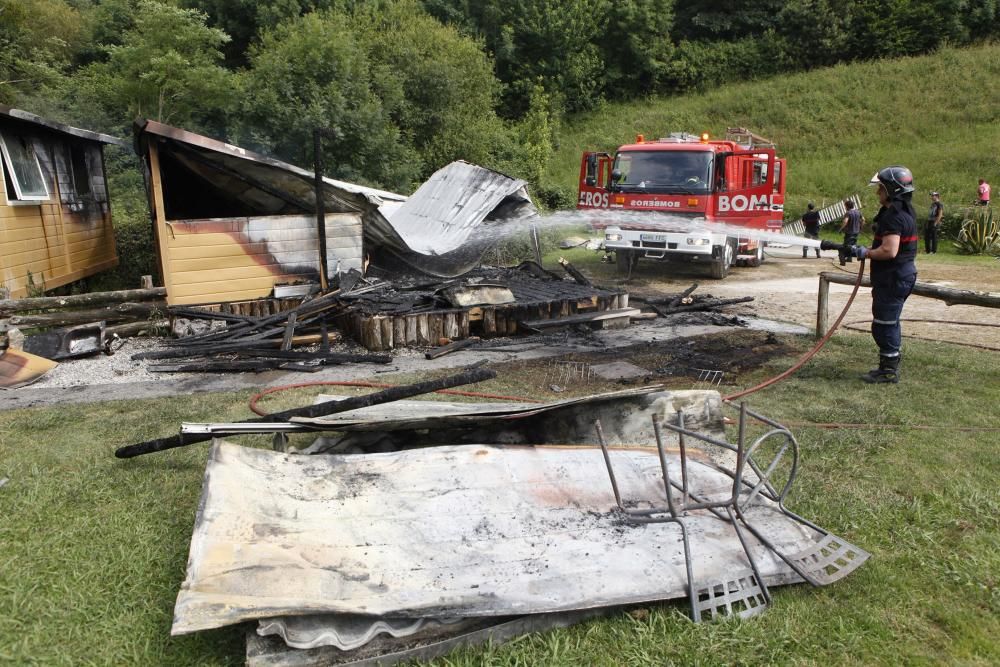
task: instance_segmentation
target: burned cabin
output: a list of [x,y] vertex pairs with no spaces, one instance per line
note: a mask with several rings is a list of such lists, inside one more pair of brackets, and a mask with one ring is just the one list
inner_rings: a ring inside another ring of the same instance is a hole
[[0,105],[0,260],[0,279],[8,295],[13,298],[23,297],[36,290],[41,291],[64,285],[116,266],[118,262],[104,163],[104,145],[122,143],[113,137],[57,123],[24,111]]
[[[169,305],[210,304],[248,301],[272,296],[276,285],[319,282],[320,258],[314,173],[226,143],[146,119],[134,125],[136,151],[142,161],[150,199],[161,276]],[[353,269],[361,270],[364,254],[362,220],[384,204],[406,200],[401,195],[324,178],[323,189],[327,271],[330,276]]]

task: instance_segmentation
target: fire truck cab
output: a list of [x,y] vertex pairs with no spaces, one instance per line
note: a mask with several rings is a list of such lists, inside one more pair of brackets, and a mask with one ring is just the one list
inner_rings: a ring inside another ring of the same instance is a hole
[[[614,251],[619,271],[628,272],[639,259],[708,264],[713,278],[724,278],[734,263],[758,267],[764,259],[764,242],[745,233],[750,230],[781,231],[785,188],[785,160],[777,158],[774,144],[742,128],[729,128],[725,139],[712,141],[706,133],[700,136],[678,133],[650,142],[639,136],[635,143],[622,146],[614,153],[586,152],[580,165],[578,209],[609,210],[608,218],[594,222],[594,227],[604,230],[606,251]],[[662,215],[644,215],[652,211]]]

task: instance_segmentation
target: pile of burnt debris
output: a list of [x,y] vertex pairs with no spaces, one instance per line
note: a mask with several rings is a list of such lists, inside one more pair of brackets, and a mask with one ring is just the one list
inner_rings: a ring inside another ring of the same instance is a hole
[[[252,622],[246,641],[248,665],[372,665],[439,656],[459,646],[495,642],[667,600],[681,600],[693,621],[758,615],[772,605],[771,587],[800,582],[824,587],[848,575],[869,557],[865,551],[791,511],[784,502],[799,469],[799,445],[787,427],[740,405],[734,444],[727,440],[722,398],[714,391],[667,391],[657,386],[543,402],[498,397],[477,403],[406,399],[426,392],[491,379],[496,372],[480,369],[360,396],[319,396],[314,404],[243,422],[183,424],[180,435],[122,447],[115,454],[123,459],[212,439],[185,577],[177,596],[171,633],[175,635]],[[229,443],[221,438],[239,434],[271,434],[275,451]],[[305,448],[291,446],[293,434],[317,437]]]
[[[648,310],[631,307],[626,290],[595,286],[567,261],[559,261],[564,273],[555,273],[530,260],[515,267],[482,266],[451,280],[420,276],[343,273],[327,293],[301,293],[237,304],[224,303],[211,306],[166,306],[162,288],[0,302],[0,325],[7,335],[9,351],[0,359],[0,386],[18,387],[42,376],[57,360],[102,352],[112,355],[124,335],[173,333],[161,349],[139,353],[132,358],[159,361],[145,369],[152,372],[256,372],[272,370],[315,372],[326,366],[347,363],[390,363],[389,353],[400,348],[425,348],[430,359],[464,348],[497,344],[491,341],[516,336],[541,336],[570,328],[584,331],[625,327],[636,320],[701,314],[701,322],[740,326],[740,319],[719,312],[729,305],[750,301],[754,298],[717,299],[707,295],[693,295],[697,283],[681,293],[638,299]],[[361,354],[331,347],[346,337],[366,348]]]

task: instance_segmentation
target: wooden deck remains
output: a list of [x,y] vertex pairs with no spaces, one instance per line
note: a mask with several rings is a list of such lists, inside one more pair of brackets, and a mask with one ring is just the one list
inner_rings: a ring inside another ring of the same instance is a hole
[[584,314],[593,314],[628,308],[628,292],[587,287],[566,281],[520,281],[510,286],[517,299],[513,304],[485,305],[404,313],[350,311],[338,317],[337,325],[349,336],[371,351],[382,351],[406,347],[436,346],[473,336],[488,339],[532,332],[532,327],[525,326],[526,321],[551,321]]

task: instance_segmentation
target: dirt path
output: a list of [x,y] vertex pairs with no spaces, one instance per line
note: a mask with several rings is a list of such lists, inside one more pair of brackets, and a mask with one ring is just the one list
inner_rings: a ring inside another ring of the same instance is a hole
[[[821,258],[802,259],[800,248],[784,249],[769,248],[766,262],[759,268],[735,268],[724,281],[714,281],[701,272],[666,275],[662,268],[654,264],[640,264],[628,285],[629,291],[636,296],[662,291],[676,292],[695,282],[699,282],[698,294],[710,293],[719,297],[755,296],[756,300],[745,310],[761,317],[815,327],[818,274],[825,271],[843,271],[847,275],[856,275],[858,263],[840,267],[833,252],[824,252]],[[949,306],[936,299],[912,296],[903,310],[904,334],[941,341],[967,343],[989,346],[1000,351],[1000,309],[961,305]],[[994,266],[969,266],[947,255],[940,258],[920,255],[918,259],[919,281],[957,289],[1000,292],[1000,261]],[[867,332],[870,323],[870,290],[861,288],[844,322]],[[829,316],[831,324],[843,308],[851,291],[849,286],[830,284]],[[990,323],[996,326],[985,327],[945,324],[949,321]],[[933,322],[904,321],[913,319],[928,320]]]

